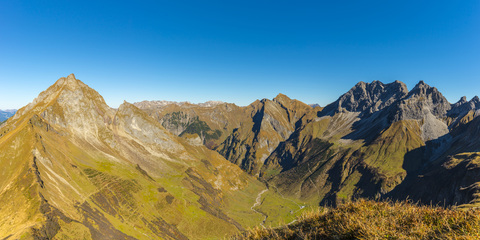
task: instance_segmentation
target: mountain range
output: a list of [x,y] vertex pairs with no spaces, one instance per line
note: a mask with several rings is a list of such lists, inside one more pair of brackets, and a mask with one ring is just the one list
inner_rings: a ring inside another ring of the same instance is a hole
[[280,94],[273,99],[262,99],[244,107],[216,101],[196,105],[187,102],[147,101],[132,104],[125,102],[116,109],[110,108],[99,93],[71,75],[59,80],[3,124],[0,129],[0,215],[9,217],[0,219],[0,239],[203,239],[230,236],[250,227],[261,225],[274,226],[292,221],[308,206],[328,205],[333,206],[360,198],[412,200],[427,204],[459,205],[466,208],[478,206],[480,202],[480,101],[477,96],[468,101],[465,97],[452,104],[435,88],[421,81],[410,91],[400,80],[386,84],[379,81],[360,82],[334,102],[324,107],[309,105]]
[[136,104],[170,131],[180,136],[195,133],[207,147],[215,150],[250,174],[265,182],[283,195],[312,204],[335,204],[360,198],[381,199],[385,198],[404,199],[408,198],[427,203],[470,206],[478,201],[477,153],[480,149],[479,142],[479,125],[480,101],[477,96],[468,101],[465,97],[452,104],[435,88],[421,81],[410,91],[404,83],[397,81],[387,84],[377,81],[369,83],[360,82],[334,102],[324,107],[310,106],[281,94],[272,100],[264,99],[244,107],[228,104],[205,107],[194,105],[176,105]]
[[16,110],[10,109],[8,110],[0,110],[0,123],[1,123],[7,120],[7,119],[15,114]]

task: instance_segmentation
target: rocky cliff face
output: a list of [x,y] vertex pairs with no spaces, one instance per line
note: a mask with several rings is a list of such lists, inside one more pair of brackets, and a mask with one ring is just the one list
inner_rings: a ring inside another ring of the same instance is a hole
[[399,81],[388,84],[384,84],[379,81],[374,81],[371,83],[360,82],[333,103],[326,106],[321,115],[334,115],[335,113],[346,112],[360,112],[364,114],[370,114],[381,110],[407,95],[408,94],[408,90],[405,84]]
[[264,99],[257,101],[246,107],[239,107],[235,105],[221,102],[213,102],[198,105],[186,103],[176,103],[160,101],[154,102],[143,102],[135,104],[140,107],[150,115],[155,117],[166,129],[179,136],[192,136],[189,134],[197,134],[205,145],[210,148],[215,149],[227,159],[240,166],[245,170],[253,175],[257,175],[265,160],[281,141],[286,140],[295,129],[296,123],[313,118],[317,110],[299,101],[293,100],[282,94],[271,100]]
[[268,156],[275,150],[279,143],[288,139],[298,125],[303,121],[307,121],[315,116],[315,110],[309,106],[296,100],[292,100],[284,95],[280,94],[272,100],[263,99],[265,100],[255,102],[247,107],[246,111],[251,117],[244,121],[240,127],[235,129],[217,149],[219,153],[226,157],[230,161],[242,167],[244,170],[253,175],[258,176],[259,172]]
[[193,104],[186,102],[150,101],[137,102],[133,104],[138,107],[162,124],[165,128],[177,136],[181,136],[194,134],[198,135],[204,145],[211,149],[215,148],[222,143],[225,139],[234,129],[239,127],[241,123],[245,121],[248,117],[244,109],[233,104],[216,101],[211,101],[199,104]]

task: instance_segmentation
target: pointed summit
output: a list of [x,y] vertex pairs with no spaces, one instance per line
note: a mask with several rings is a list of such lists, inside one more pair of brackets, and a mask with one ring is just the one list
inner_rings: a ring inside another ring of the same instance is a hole
[[273,101],[278,102],[284,105],[286,105],[284,104],[292,101],[292,99],[285,95],[281,93],[279,93],[273,100]]
[[65,85],[70,85],[74,84],[77,85],[80,80],[77,80],[74,74],[73,73],[69,75],[68,75],[65,80],[65,84],[64,82]]
[[410,96],[414,94],[421,95],[429,94],[426,92],[428,91],[430,92],[437,91],[436,88],[432,87],[431,87],[422,80],[421,79],[409,93],[408,95]]
[[439,120],[445,117],[452,107],[452,106],[447,100],[435,87],[431,87],[422,80],[408,93],[409,94],[396,105],[392,112],[394,116],[392,118],[394,122],[401,120],[421,120],[425,123],[422,126],[422,138],[425,140],[431,140],[435,139],[449,132],[446,124]]
[[71,74],[67,76],[67,79],[72,80],[76,80],[75,76],[72,72]]
[[464,116],[465,115],[469,112],[473,110],[477,110],[480,109],[480,100],[478,96],[473,97],[470,101],[467,101],[465,96],[463,96],[457,103],[453,104],[452,103],[452,108],[448,113],[449,116],[452,117]]
[[472,102],[476,103],[480,103],[480,100],[478,96],[476,96],[472,98],[471,101]]
[[337,101],[325,107],[321,115],[332,115],[338,112],[341,112],[345,110],[351,112],[361,112],[364,114],[368,114],[382,109],[390,105],[394,102],[404,97],[408,92],[406,85],[400,81],[396,81],[392,83],[386,84],[376,80],[371,83],[366,83],[362,81],[358,83],[346,93],[340,97]]
[[16,118],[26,115],[27,119],[37,114],[53,125],[57,125],[62,128],[68,128],[69,130],[85,136],[96,136],[100,128],[113,118],[114,112],[105,102],[102,96],[97,92],[79,80],[78,81],[72,73],[67,77],[63,77],[59,79],[51,86],[46,90],[39,94],[37,98],[25,107],[19,110]]
[[427,84],[422,80],[420,80],[418,84],[408,93],[407,98],[418,98],[430,101],[434,104],[449,105],[450,105],[445,97],[439,92],[437,88],[433,87],[432,87]]
[[[66,89],[74,90],[80,88],[85,87],[89,88],[88,86],[81,81],[77,79],[76,78],[74,74],[73,73],[65,77],[63,77],[57,80],[54,85],[50,86],[54,88],[53,91],[56,91]],[[49,91],[50,89],[50,88],[48,89]]]

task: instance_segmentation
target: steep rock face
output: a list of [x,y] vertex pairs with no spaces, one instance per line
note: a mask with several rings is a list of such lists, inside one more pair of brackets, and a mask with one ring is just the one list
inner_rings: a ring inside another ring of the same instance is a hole
[[355,112],[363,112],[367,115],[380,110],[391,105],[391,104],[407,95],[408,90],[405,84],[399,81],[388,84],[384,84],[379,81],[374,81],[371,83],[360,82],[333,103],[326,106],[322,112],[322,115],[333,115],[342,111]]
[[465,96],[464,95],[457,103],[453,104],[450,110],[447,115],[448,116],[449,126],[450,129],[457,127],[463,123],[465,123],[465,119],[466,120],[470,118],[464,118],[468,115],[477,114],[478,116],[478,110],[480,110],[480,100],[477,95],[469,101],[467,101]]
[[422,136],[425,141],[436,139],[448,133],[448,126],[441,120],[446,117],[447,113],[451,108],[450,104],[446,99],[435,87],[431,87],[422,81],[420,81],[409,93],[406,97],[399,102],[393,110],[393,121],[413,119],[422,121]]
[[178,136],[182,136],[186,134],[197,134],[201,139],[204,145],[211,149],[216,147],[225,140],[228,135],[236,128],[240,127],[241,122],[245,121],[248,116],[245,112],[244,108],[239,107],[234,104],[212,101],[201,104],[191,104],[187,102],[180,102],[182,103],[163,101],[145,101],[133,104],[138,107],[162,124],[167,130]]
[[[0,215],[13,217],[0,219],[0,238],[58,239],[160,239],[216,238],[234,233],[263,221],[263,215],[251,210],[257,195],[266,187],[220,155],[202,146],[193,145],[167,131],[162,125],[142,111],[129,103],[123,103],[117,111],[109,108],[98,93],[71,75],[59,80],[2,126],[0,137],[0,200],[5,207],[0,208]],[[267,221],[277,221],[271,212],[284,212],[283,216],[293,215],[288,210],[270,206],[258,209],[273,216]],[[286,202],[273,193],[264,200]],[[237,201],[241,195],[242,202]]]
[[162,101],[134,103],[159,122],[171,132],[179,136],[190,136],[194,134],[198,135],[206,146],[217,151],[230,161],[240,166],[249,173],[256,175],[266,159],[281,141],[286,140],[295,129],[295,124],[312,119],[321,108],[313,108],[297,100],[292,100],[281,93],[272,100],[265,99],[257,101],[246,107],[239,107],[235,105],[221,102],[210,102],[203,104],[178,103]]
[[422,81],[420,81],[408,94],[400,103],[397,108],[397,113],[394,120],[417,119],[421,119],[425,114],[427,112],[431,113],[434,117],[440,118],[445,117],[447,113],[451,108],[450,104],[446,99],[435,87],[431,87]]
[[278,145],[279,143],[288,139],[295,129],[297,124],[312,119],[316,111],[309,106],[296,100],[291,99],[280,93],[277,97],[272,100],[265,99],[251,104],[246,111],[250,113],[251,118],[243,123],[241,127],[234,130],[218,148],[218,152],[234,163],[240,166],[250,174],[258,176],[265,161]]

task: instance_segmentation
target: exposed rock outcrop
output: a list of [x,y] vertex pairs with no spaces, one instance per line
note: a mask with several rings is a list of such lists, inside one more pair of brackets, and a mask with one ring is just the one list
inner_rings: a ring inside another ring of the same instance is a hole
[[333,115],[344,111],[353,112],[361,112],[364,114],[369,114],[384,109],[408,94],[408,90],[405,84],[399,81],[388,84],[384,84],[379,81],[374,81],[371,83],[360,82],[333,103],[326,106],[321,113],[323,115]]

